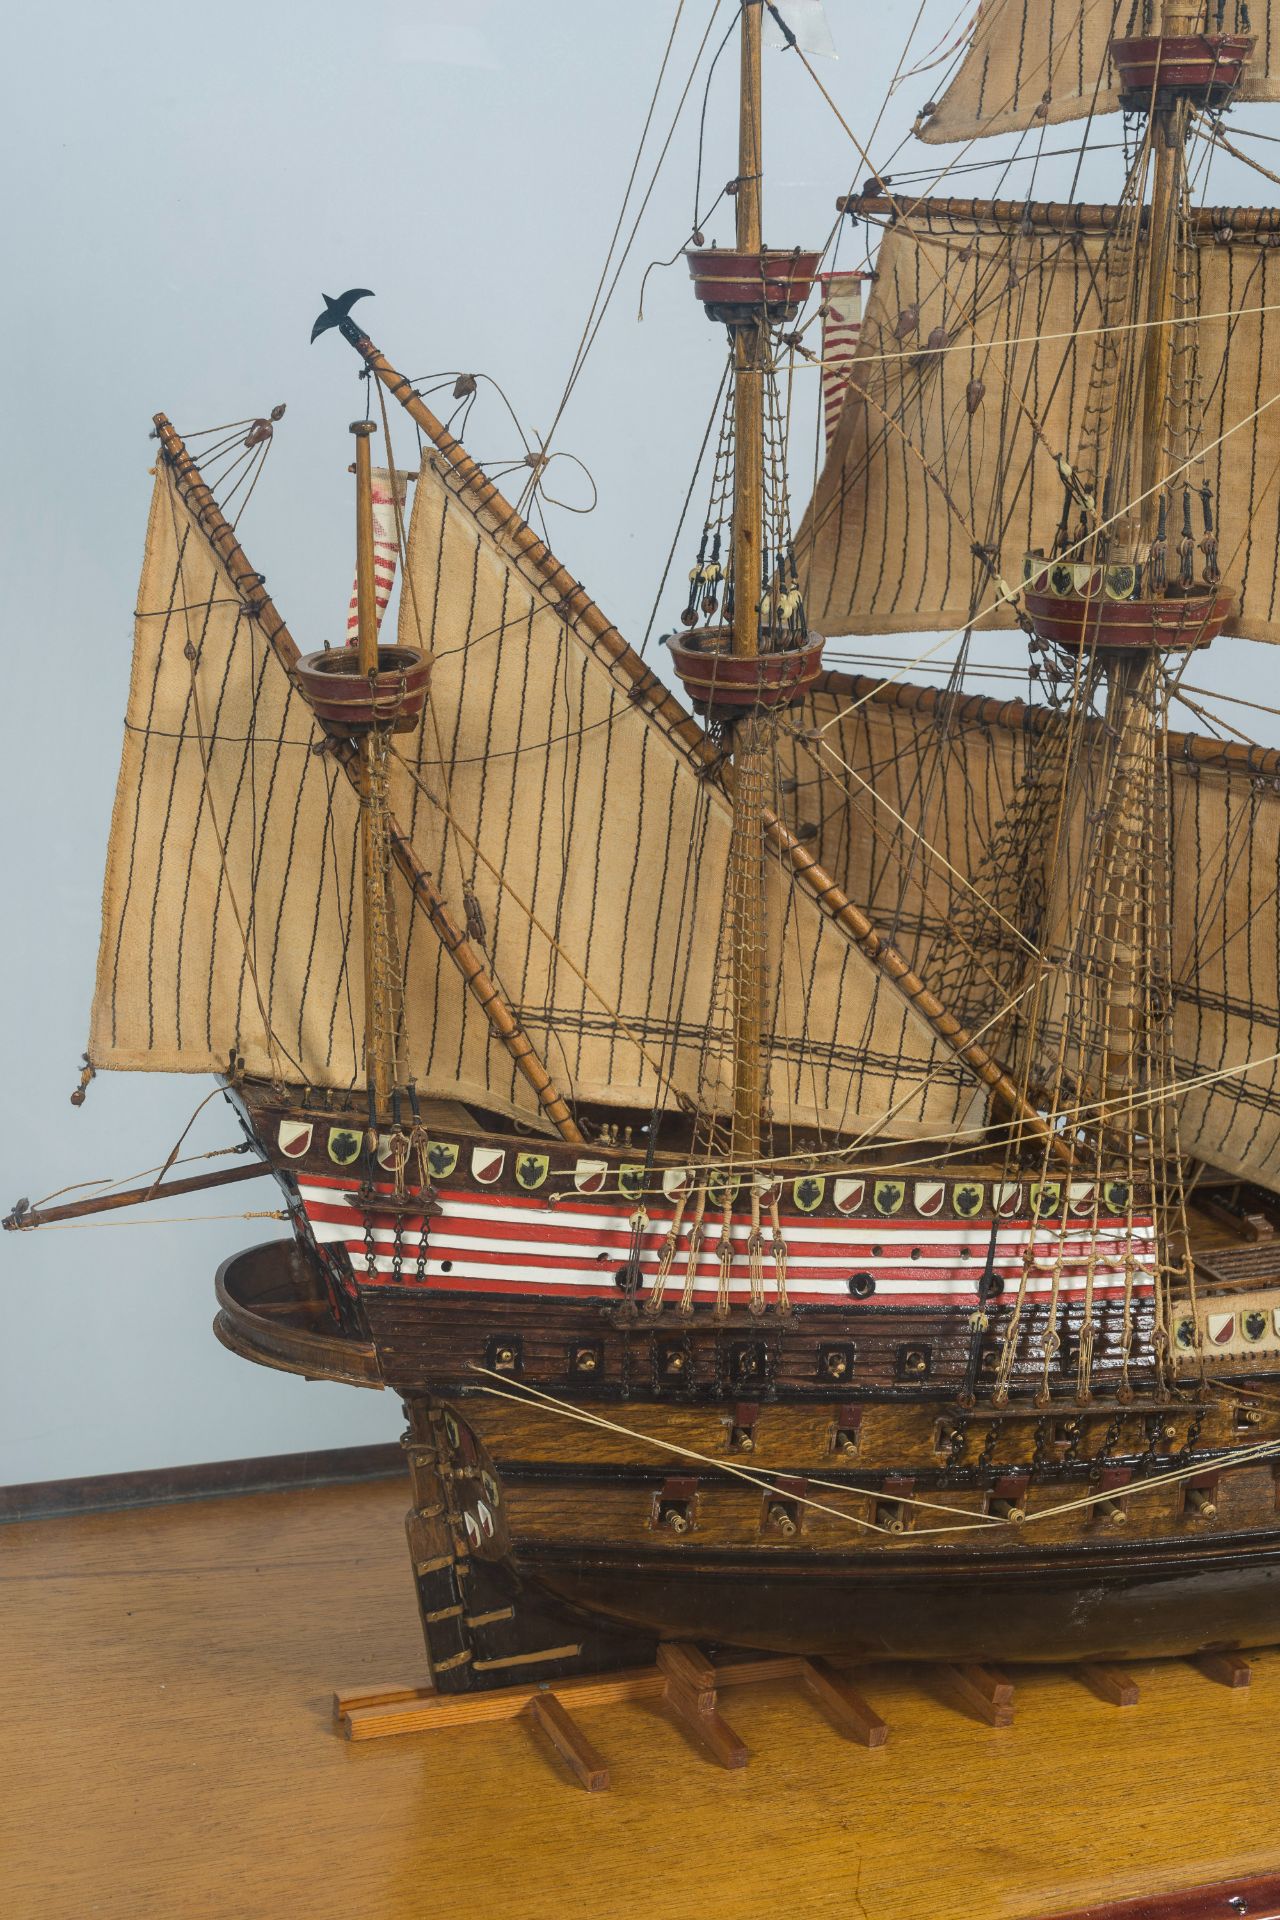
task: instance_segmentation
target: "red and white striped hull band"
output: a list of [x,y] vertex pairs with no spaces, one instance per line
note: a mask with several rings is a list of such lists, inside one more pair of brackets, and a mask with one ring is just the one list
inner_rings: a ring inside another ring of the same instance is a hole
[[[515,1197],[445,1188],[437,1194],[441,1211],[428,1220],[423,1273],[418,1273],[422,1219],[410,1214],[399,1226],[400,1283],[441,1292],[600,1299],[616,1297],[618,1268],[637,1258],[643,1293],[652,1285],[672,1215],[670,1208],[650,1209],[636,1248],[630,1208],[599,1203],[528,1204]],[[794,1303],[847,1303],[853,1277],[869,1274],[881,1304],[951,1307],[975,1305],[991,1242],[990,1222],[817,1221],[787,1214],[780,1219],[787,1250],[787,1292]],[[1089,1288],[1097,1301],[1124,1297],[1127,1271],[1135,1296],[1154,1292],[1156,1257],[1153,1222],[1146,1218],[1089,1230],[1072,1220],[1047,1227],[1019,1221],[997,1229],[993,1265],[1008,1299],[1016,1296],[1030,1250],[1026,1296],[1038,1300],[1081,1301]],[[359,1280],[370,1276],[365,1214],[344,1182],[304,1178],[299,1188],[316,1241],[345,1245]],[[721,1217],[708,1208],[695,1275],[694,1298],[714,1302],[720,1283]],[[750,1299],[749,1220],[738,1217],[731,1227],[730,1298]],[[391,1279],[398,1238],[394,1217],[373,1215],[373,1267],[379,1282]],[[693,1221],[691,1211],[682,1221],[667,1289],[679,1291],[685,1284]],[[766,1292],[774,1288],[774,1267],[767,1228],[763,1267]]]

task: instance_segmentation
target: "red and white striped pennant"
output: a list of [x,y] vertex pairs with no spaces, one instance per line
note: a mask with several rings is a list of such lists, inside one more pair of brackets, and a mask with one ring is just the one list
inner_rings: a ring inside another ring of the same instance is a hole
[[860,337],[862,320],[862,283],[868,276],[861,271],[829,272],[820,276],[823,293],[822,356],[821,383],[825,445],[829,449],[839,422]]
[[[379,628],[390,598],[396,571],[399,542],[397,522],[397,507],[402,520],[408,482],[411,475],[401,471],[395,473],[395,496],[392,491],[392,475],[389,469],[375,468],[372,473],[372,510],[374,537],[374,574],[376,615]],[[353,647],[358,643],[358,611],[357,586],[354,578],[347,623],[347,644]]]

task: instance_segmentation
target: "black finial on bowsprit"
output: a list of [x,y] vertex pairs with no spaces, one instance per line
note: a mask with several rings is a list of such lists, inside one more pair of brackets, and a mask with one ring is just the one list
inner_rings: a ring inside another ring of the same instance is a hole
[[370,289],[354,288],[335,298],[323,293],[325,308],[314,324],[310,337],[312,343],[326,330],[336,327],[351,344],[356,344],[363,337],[363,332],[350,317],[350,309],[358,299],[373,296]]

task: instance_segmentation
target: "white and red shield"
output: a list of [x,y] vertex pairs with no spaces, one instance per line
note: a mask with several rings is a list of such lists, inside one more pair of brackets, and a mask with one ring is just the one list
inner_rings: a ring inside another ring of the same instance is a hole
[[478,1501],[476,1511],[482,1532],[486,1538],[490,1539],[494,1536],[495,1524],[493,1515],[488,1505],[483,1501]]
[[1021,1202],[1022,1189],[1020,1184],[1005,1184],[996,1185],[994,1192],[994,1202],[997,1215],[1004,1218],[1012,1217],[1018,1212]]
[[379,1134],[377,1143],[376,1158],[379,1165],[391,1172],[396,1171],[397,1157],[407,1157],[408,1142],[404,1134]]
[[754,1186],[760,1205],[765,1208],[775,1205],[781,1197],[783,1183],[780,1178],[758,1179]]
[[866,1180],[841,1176],[834,1181],[832,1193],[835,1210],[842,1215],[848,1215],[860,1212],[864,1206],[866,1195]]
[[301,1159],[309,1151],[313,1136],[313,1124],[294,1121],[281,1121],[278,1130],[278,1144],[280,1152],[288,1159]]
[[481,1543],[481,1530],[476,1516],[469,1510],[464,1510],[463,1519],[468,1540],[473,1550],[478,1549]]
[[506,1156],[505,1151],[489,1147],[477,1147],[472,1149],[471,1158],[471,1175],[479,1184],[488,1185],[496,1183],[502,1175]]
[[913,1203],[917,1212],[924,1217],[934,1217],[941,1213],[945,1194],[945,1183],[940,1181],[933,1182],[915,1182],[913,1190]]
[[1097,1194],[1096,1184],[1092,1182],[1070,1182],[1068,1186],[1069,1209],[1072,1214],[1081,1215],[1093,1211]]
[[678,1199],[690,1191],[692,1183],[692,1174],[689,1168],[668,1168],[662,1172],[662,1190],[665,1197],[672,1200]]
[[1207,1330],[1210,1343],[1216,1346],[1226,1346],[1232,1341],[1235,1332],[1236,1318],[1234,1313],[1228,1314],[1210,1314],[1207,1318]]
[[603,1160],[581,1158],[575,1163],[574,1174],[575,1188],[582,1193],[593,1194],[600,1192],[604,1187],[608,1172],[608,1162]]

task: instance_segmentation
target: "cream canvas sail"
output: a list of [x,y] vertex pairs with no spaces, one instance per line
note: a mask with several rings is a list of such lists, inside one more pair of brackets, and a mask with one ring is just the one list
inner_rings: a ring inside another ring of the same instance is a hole
[[[441,455],[427,460],[417,488],[401,607],[401,639],[435,652],[432,709],[418,742],[420,787],[396,797],[425,860],[454,899],[470,892],[480,909],[495,970],[530,1034],[581,1099],[631,1105],[728,1100],[726,1068],[705,1058],[730,829],[729,805],[580,625],[572,626],[538,581],[505,550],[501,519],[468,503],[463,485]],[[923,1022],[806,894],[776,865],[769,877],[770,1098],[774,1119],[855,1132],[884,1123],[898,1135],[958,1123],[971,1107],[971,1082]],[[435,1085],[484,1043],[478,1012],[447,990],[439,957],[419,934],[412,964],[437,974],[417,985],[437,1011],[423,1078]],[[485,1089],[490,1102],[513,1098],[509,1065],[498,1059]]]
[[339,1087],[354,1085],[361,1071],[360,906],[356,868],[357,802],[339,768],[319,751],[321,736],[161,462],[157,469],[139,591],[122,759],[110,834],[89,1052],[97,1066],[161,1071],[222,1072],[236,1059],[253,1075]]
[[[1062,511],[1061,459],[1071,461],[1082,438],[1107,260],[1108,232],[1099,220],[1080,228],[1051,208],[1002,207],[999,217],[975,220],[964,202],[923,202],[911,207],[884,236],[844,413],[797,540],[814,625],[829,635],[946,630],[1014,624],[1009,594],[1020,586],[1025,552],[1050,548]],[[1190,473],[1193,487],[1207,474],[1216,499],[1223,579],[1236,603],[1227,631],[1280,642],[1275,555],[1280,546],[1280,265],[1265,236],[1232,225],[1228,215],[1201,218],[1193,295],[1204,396],[1203,458]]]
[[[633,1107],[725,1104],[727,1067],[715,1044],[717,949],[730,821],[729,804],[678,743],[504,546],[501,527],[472,505],[447,460],[428,456],[416,494],[400,617],[404,636],[434,649],[435,675],[429,716],[391,778],[394,816],[559,1081],[576,1100]],[[97,1066],[208,1072],[239,1062],[247,1074],[318,1087],[354,1088],[363,1074],[357,802],[286,674],[161,466],[157,477],[140,595],[124,749],[109,854],[90,1053]],[[774,1119],[853,1135],[881,1129],[897,1136],[970,1126],[982,1117],[972,1077],[889,982],[779,864],[769,871],[769,1099]],[[397,884],[404,992],[400,1068],[424,1091],[534,1121],[537,1105],[423,916]]]
[[[961,1017],[972,1019],[1018,993],[1040,948],[1054,967],[1066,966],[1076,929],[1070,904],[1086,878],[1079,820],[1088,807],[1086,769],[1078,765],[1065,849],[1053,874],[1054,809],[1062,790],[1059,721],[1048,709],[899,685],[886,687],[831,674],[809,703],[807,717],[825,741],[819,754],[797,753],[804,812],[820,829],[814,850],[843,887],[863,900]],[[1231,748],[1206,737],[1171,733],[1166,737],[1171,817],[1173,1028],[1180,1149],[1225,1172],[1280,1189],[1280,924],[1280,754]],[[1038,1045],[1043,1062],[1052,1059],[1061,1040],[1061,1015],[1049,1010]],[[1016,1022],[1007,1018],[991,1034],[995,1050],[1014,1047]]]
[[[1133,0],[983,0],[968,47],[953,77],[922,115],[917,130],[922,140],[935,143],[967,141],[1117,111],[1121,103],[1116,69],[1107,49],[1112,38],[1145,32]],[[1257,41],[1236,97],[1244,102],[1280,99],[1280,77],[1276,70],[1280,13],[1269,0],[1250,0],[1248,30]]]

